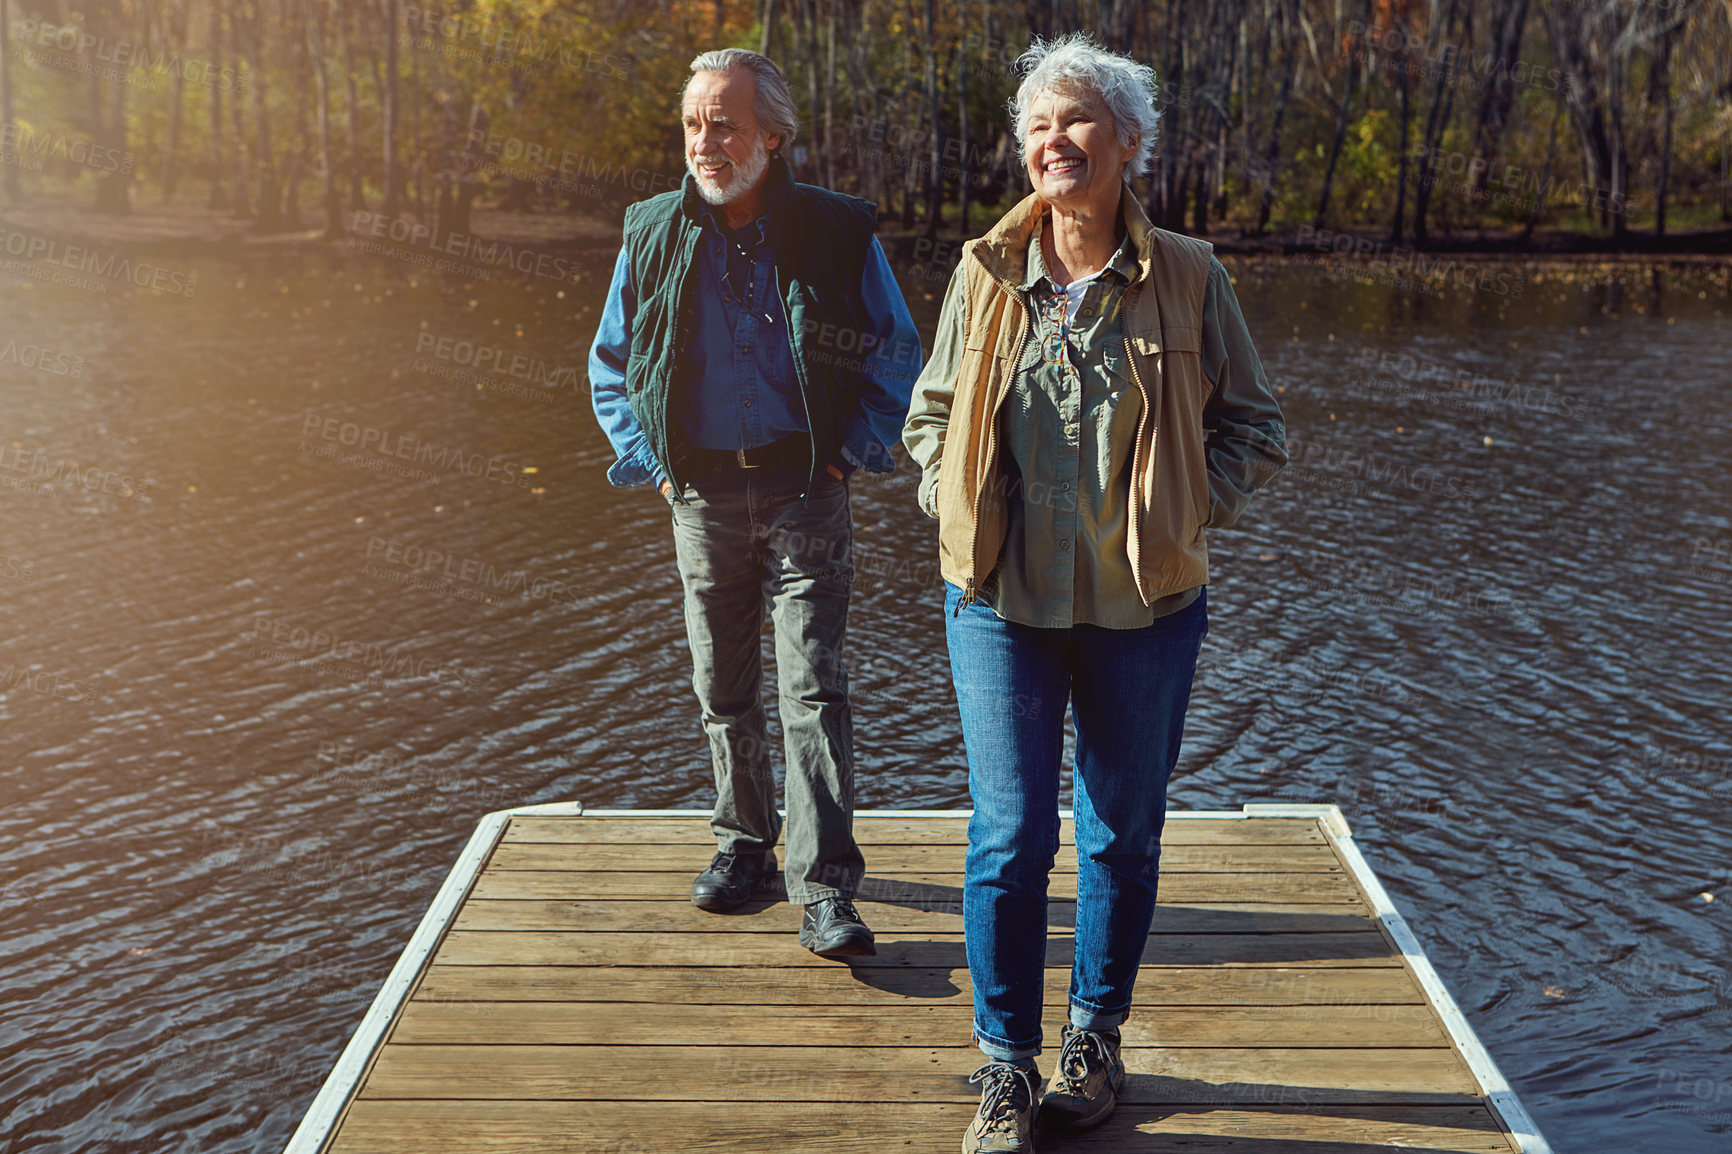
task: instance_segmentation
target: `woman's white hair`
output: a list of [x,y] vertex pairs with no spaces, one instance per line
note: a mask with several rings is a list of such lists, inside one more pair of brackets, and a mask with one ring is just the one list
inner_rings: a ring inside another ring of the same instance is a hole
[[1126,182],[1148,169],[1157,140],[1160,114],[1156,107],[1157,83],[1153,68],[1107,50],[1082,31],[1052,39],[1036,38],[1016,63],[1026,74],[1009,105],[1018,155],[1026,164],[1026,125],[1029,108],[1041,93],[1087,89],[1100,96],[1112,115],[1119,142],[1127,147],[1136,142],[1136,150],[1124,167],[1123,178]]

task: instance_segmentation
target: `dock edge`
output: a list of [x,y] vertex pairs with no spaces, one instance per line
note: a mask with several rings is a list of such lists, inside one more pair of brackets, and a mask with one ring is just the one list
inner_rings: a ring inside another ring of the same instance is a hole
[[[581,816],[704,817],[708,809],[586,809],[580,800],[527,805],[489,812],[480,821],[284,1150],[284,1154],[322,1154],[337,1131],[338,1122],[359,1089],[364,1074],[427,962],[442,940],[512,818],[520,816]],[[1357,845],[1344,815],[1335,804],[1245,803],[1241,810],[1169,811],[1168,818],[1230,820],[1258,817],[1304,817],[1317,819],[1330,842],[1372,904],[1373,910],[1438,1012],[1446,1031],[1479,1082],[1487,1105],[1526,1154],[1554,1153],[1458,1006]],[[855,811],[855,818],[970,817],[972,810],[889,809]],[[1060,817],[1073,817],[1067,808]]]
[[1550,1146],[1466,1018],[1354,840],[1353,833],[1339,807],[1333,804],[1246,803],[1242,808],[1247,817],[1315,817],[1371,903],[1375,913],[1431,1001],[1449,1035],[1479,1083],[1488,1106],[1520,1146],[1522,1154],[1554,1154]]

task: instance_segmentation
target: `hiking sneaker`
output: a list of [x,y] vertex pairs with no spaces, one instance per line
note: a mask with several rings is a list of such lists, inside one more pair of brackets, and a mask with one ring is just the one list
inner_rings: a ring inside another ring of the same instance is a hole
[[761,881],[775,876],[777,865],[774,851],[759,853],[738,854],[730,852],[718,852],[707,869],[694,878],[691,889],[691,901],[700,908],[713,912],[727,912],[750,901],[754,887]]
[[800,944],[819,956],[833,959],[856,956],[871,956],[876,954],[874,934],[863,922],[849,898],[827,898],[805,906],[799,937]]
[[1115,1109],[1125,1076],[1125,1069],[1120,1056],[1120,1035],[1118,1029],[1102,1032],[1079,1029],[1066,1023],[1057,1068],[1042,1103],[1042,1116],[1046,1123],[1058,1128],[1075,1130],[1091,1128],[1103,1122]]
[[1023,1063],[990,1061],[975,1071],[967,1081],[982,1084],[981,1100],[977,1112],[962,1140],[962,1154],[1035,1154],[1033,1134],[1039,1109],[1038,1097],[1040,1078],[1033,1060]]

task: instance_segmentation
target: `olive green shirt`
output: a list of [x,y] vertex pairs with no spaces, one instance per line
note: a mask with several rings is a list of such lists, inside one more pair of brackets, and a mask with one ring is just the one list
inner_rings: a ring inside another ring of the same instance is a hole
[[[1125,288],[1138,274],[1136,255],[1127,241],[1086,289],[1073,321],[1065,321],[1066,293],[1054,284],[1038,241],[1029,245],[1023,292],[1034,323],[1001,412],[999,434],[1009,497],[1008,526],[1003,552],[978,594],[1004,620],[1050,629],[1085,624],[1117,629],[1142,628],[1193,603],[1201,586],[1143,603],[1128,556],[1130,467],[1142,398],[1127,366],[1121,311]],[[1202,367],[1216,387],[1232,367],[1263,377],[1225,267],[1211,257],[1203,314]],[[953,382],[961,360],[965,303],[961,268],[953,276],[939,322],[936,343],[915,396],[929,383]],[[935,517],[936,460],[921,483],[920,504]]]

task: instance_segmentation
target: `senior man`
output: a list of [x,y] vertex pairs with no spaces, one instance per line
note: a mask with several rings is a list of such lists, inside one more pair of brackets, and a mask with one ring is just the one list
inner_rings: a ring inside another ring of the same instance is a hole
[[796,109],[781,70],[758,52],[726,48],[694,58],[682,99],[687,175],[680,189],[634,205],[626,213],[623,243],[589,361],[595,413],[619,456],[607,475],[615,487],[653,483],[670,504],[696,693],[711,751],[718,795],[711,822],[719,852],[692,884],[692,902],[714,912],[738,908],[777,870],[774,849],[782,832],[766,732],[759,644],[766,602],[773,621],[786,780],[786,895],[805,909],[798,940],[817,955],[833,958],[874,954],[874,937],[852,904],[865,866],[852,832],[855,768],[843,644],[853,572],[848,478],[856,468],[888,474],[921,358],[918,334],[876,238],[874,204],[792,181],[783,155],[798,129]]

